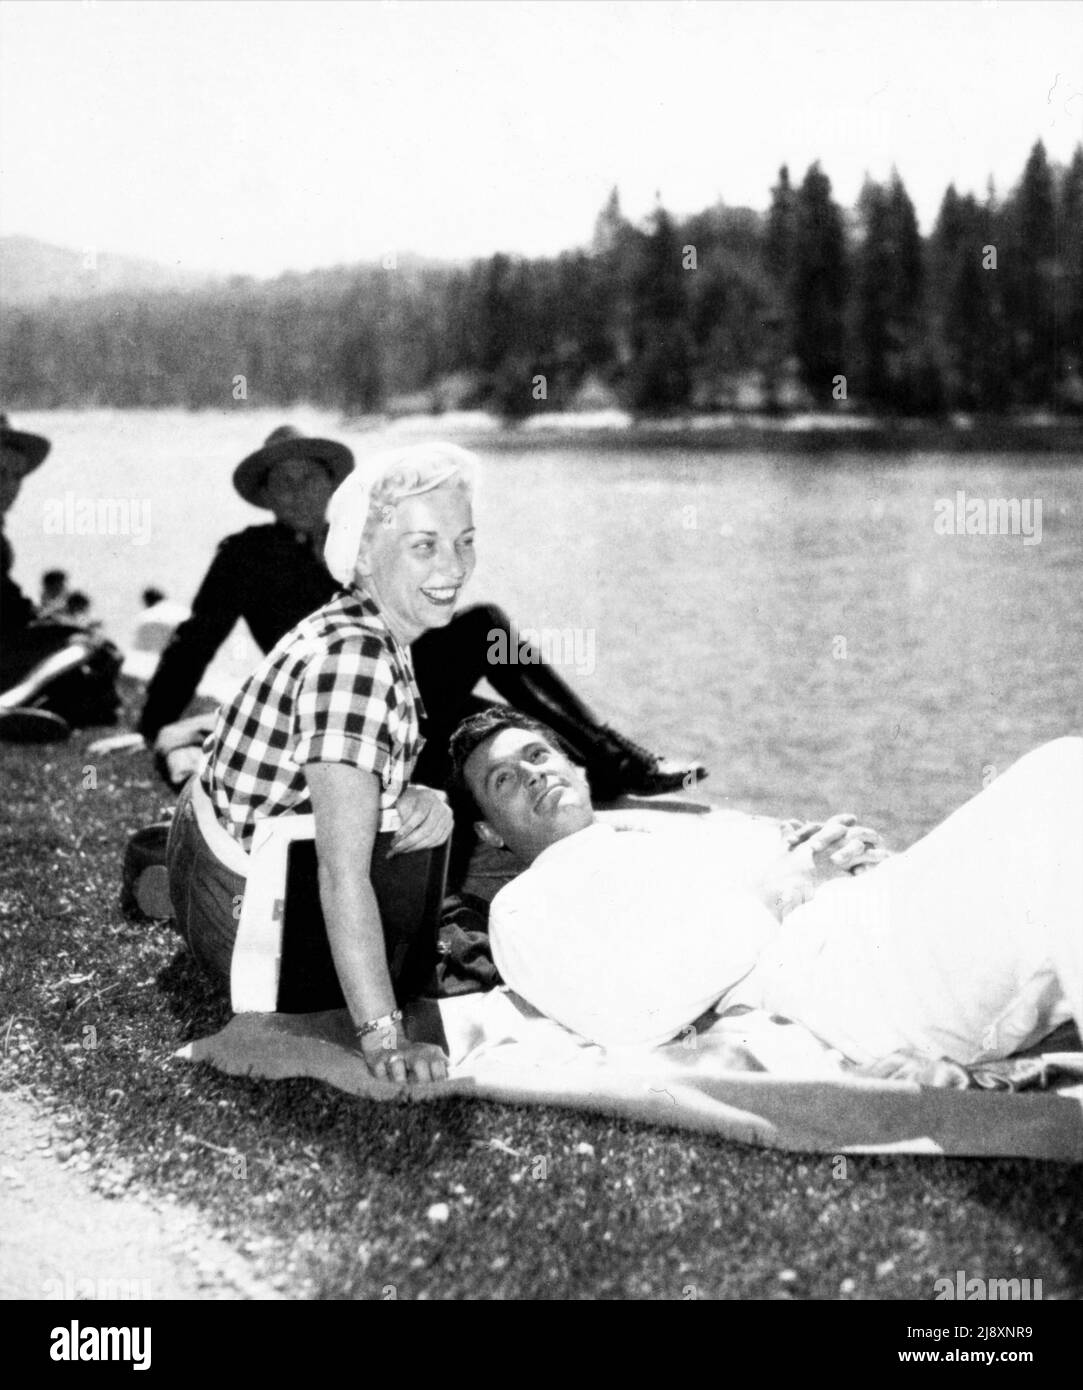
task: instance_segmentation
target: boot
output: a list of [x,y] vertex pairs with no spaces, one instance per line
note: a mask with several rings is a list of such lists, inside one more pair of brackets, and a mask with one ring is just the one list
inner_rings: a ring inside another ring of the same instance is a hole
[[706,768],[698,762],[682,763],[655,755],[609,726],[601,726],[587,753],[586,768],[591,789],[596,799],[603,802],[616,800],[623,795],[654,796],[692,788],[708,775]]

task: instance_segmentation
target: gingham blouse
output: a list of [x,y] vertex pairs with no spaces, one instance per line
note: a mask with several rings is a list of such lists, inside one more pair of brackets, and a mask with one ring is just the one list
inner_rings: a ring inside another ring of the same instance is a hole
[[342,763],[375,773],[380,779],[380,831],[399,828],[395,804],[409,780],[423,742],[418,727],[424,712],[414,677],[410,649],[393,637],[372,597],[355,589],[343,590],[285,634],[220,714],[204,746],[200,778],[220,822],[247,852],[257,823],[265,816],[312,812],[304,768],[309,762]]

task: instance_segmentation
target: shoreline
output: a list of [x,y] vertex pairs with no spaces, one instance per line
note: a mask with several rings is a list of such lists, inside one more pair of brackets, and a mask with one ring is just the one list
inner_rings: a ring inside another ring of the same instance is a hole
[[283,420],[315,415],[325,417],[320,429],[403,442],[443,437],[470,447],[513,452],[559,447],[613,450],[760,451],[798,457],[836,453],[867,454],[931,452],[954,454],[992,453],[1083,454],[1083,416],[955,416],[949,419],[902,418],[894,419],[825,413],[782,416],[730,412],[635,419],[622,410],[547,411],[513,422],[481,410],[354,415],[308,400],[288,405],[189,407],[181,405],[121,407],[94,405],[21,410],[21,424],[49,433],[53,417],[99,417],[132,423],[142,417],[258,416],[261,423],[274,415]]
[[765,449],[786,454],[822,454],[828,452],[894,452],[1005,453],[1031,450],[1045,454],[1083,451],[1083,418],[989,418],[943,421],[820,415],[778,416],[697,415],[634,420],[615,411],[583,413],[546,412],[521,422],[508,422],[482,412],[344,418],[344,425],[361,432],[388,432],[405,435],[431,435],[435,429],[464,443],[511,451],[558,445],[613,449],[707,449],[731,452]]

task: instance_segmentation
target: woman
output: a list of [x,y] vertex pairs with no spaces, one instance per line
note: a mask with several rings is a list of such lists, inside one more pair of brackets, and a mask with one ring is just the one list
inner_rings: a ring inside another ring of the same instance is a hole
[[167,850],[175,920],[202,966],[227,981],[247,853],[257,826],[264,817],[312,812],[319,869],[319,897],[338,980],[368,1069],[378,1079],[428,1081],[447,1077],[442,1050],[407,1038],[398,1009],[370,869],[377,832],[394,832],[394,853],[440,846],[451,832],[452,815],[442,794],[409,781],[420,749],[420,706],[409,647],[423,632],[449,624],[461,590],[474,571],[473,455],[451,444],[404,447],[375,461],[367,476],[351,473],[332,497],[325,557],[329,571],[345,588],[284,636],[222,712],[204,748],[200,772],[183,790]]
[[[305,436],[287,424],[272,432],[262,448],[245,458],[233,473],[233,486],[247,502],[274,513],[274,522],[248,528],[224,539],[194,599],[191,616],[175,630],[150,684],[138,729],[149,744],[156,744],[167,780],[179,787],[198,764],[199,732],[169,729],[188,706],[212,658],[241,618],[264,653],[305,616],[329,600],[338,586],[322,559],[326,509],[332,493],[352,469],[353,456],[342,443]],[[521,645],[507,615],[494,604],[475,605],[421,636],[413,653],[416,678],[426,712],[425,749],[416,772],[422,783],[443,788],[451,771],[446,748],[458,722],[486,704],[472,694],[479,681],[486,678],[503,700],[542,719],[558,731],[586,767],[597,799],[608,802],[626,793],[646,796],[679,790],[707,775],[703,766],[659,758],[599,721],[553,668],[540,661],[538,653]],[[495,664],[489,659],[496,633],[506,649],[523,653],[517,663]]]

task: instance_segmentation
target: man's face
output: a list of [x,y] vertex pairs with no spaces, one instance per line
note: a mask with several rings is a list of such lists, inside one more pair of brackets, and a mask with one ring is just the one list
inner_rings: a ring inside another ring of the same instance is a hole
[[328,505],[336,486],[329,472],[319,460],[301,457],[290,457],[278,461],[269,471],[264,489],[264,500],[279,521],[299,531],[311,534],[319,530],[324,522]]
[[484,817],[484,824],[521,859],[529,863],[549,845],[593,823],[594,815],[585,773],[541,734],[527,729],[505,728],[480,745],[467,758],[463,770],[466,781]]
[[19,492],[26,466],[26,461],[21,453],[4,444],[0,449],[0,515],[4,515],[13,504]]

